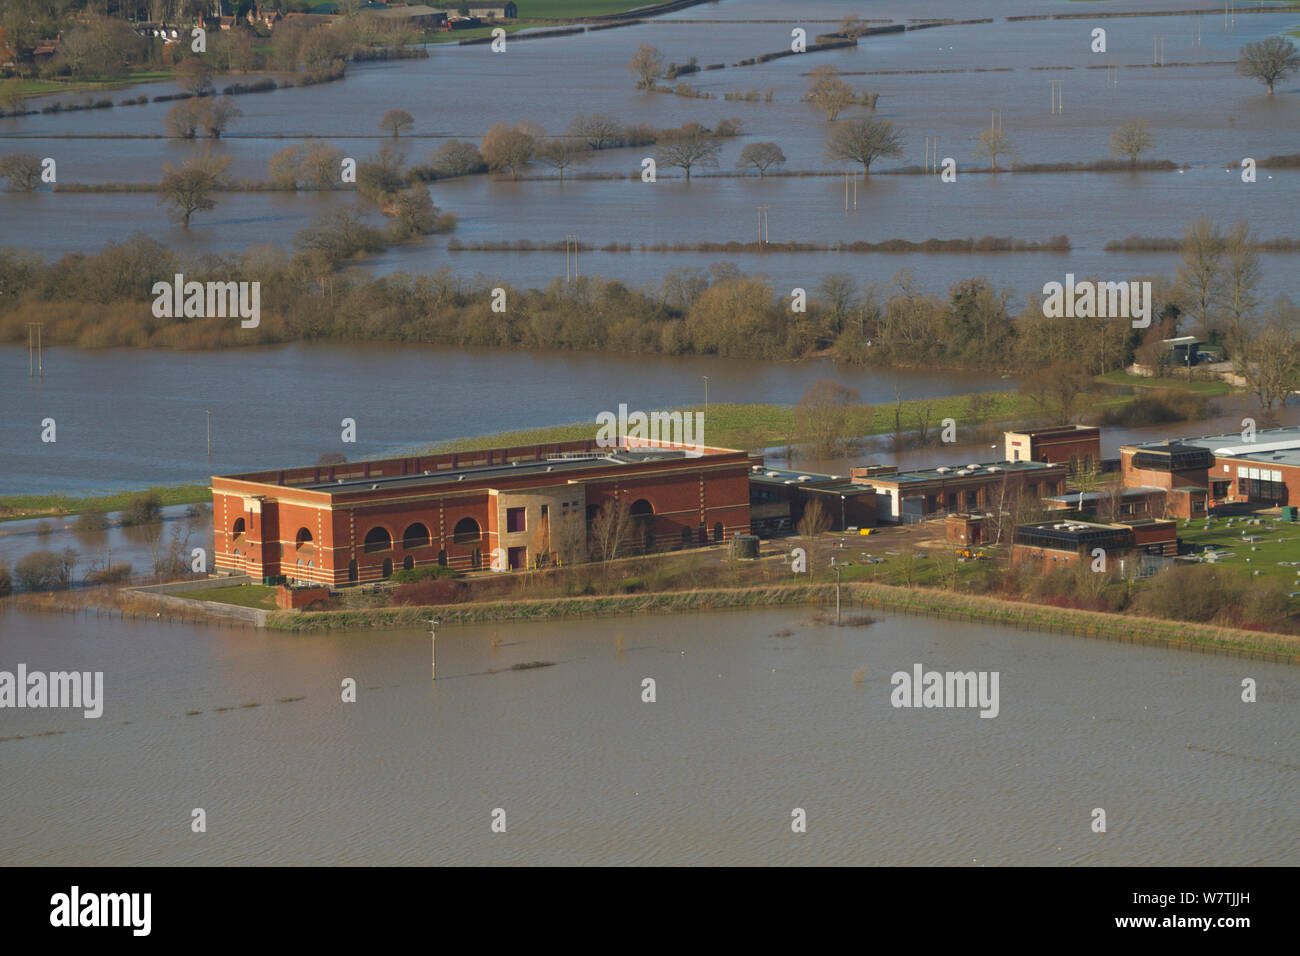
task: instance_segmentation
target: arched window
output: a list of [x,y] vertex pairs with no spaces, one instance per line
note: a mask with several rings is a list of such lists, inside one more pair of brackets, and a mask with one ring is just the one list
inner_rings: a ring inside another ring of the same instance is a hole
[[472,517],[464,517],[457,522],[453,530],[453,541],[458,544],[478,541],[481,537],[481,530],[479,524]]
[[405,557],[403,561],[403,570],[412,570],[414,567],[414,560],[413,556],[408,554]]
[[391,577],[393,570],[393,563],[391,558],[385,558],[382,565],[382,578],[387,579]]
[[724,528],[723,524],[719,522],[720,523],[715,523],[713,531],[713,539],[715,543],[722,543],[724,532]]
[[242,517],[236,519],[232,527],[232,536],[236,539],[245,534],[246,527],[244,518]]
[[392,541],[390,533],[383,526],[377,526],[367,533],[364,540],[364,551],[369,552],[377,552],[392,549]]
[[303,527],[298,530],[295,540],[298,550],[310,550],[313,546],[313,536],[308,528]]
[[639,538],[644,551],[648,552],[654,548],[654,514],[653,507],[647,499],[637,499],[631,505],[628,510],[634,540]]
[[409,525],[403,533],[403,548],[408,550],[428,546],[431,542],[431,536],[429,528],[422,523],[416,522]]

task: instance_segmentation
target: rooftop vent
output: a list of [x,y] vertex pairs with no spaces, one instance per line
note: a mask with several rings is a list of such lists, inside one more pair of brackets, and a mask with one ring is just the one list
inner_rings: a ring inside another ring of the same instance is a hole
[[972,463],[966,466],[968,470],[972,471],[976,471],[980,468],[979,464]]
[[945,474],[952,470],[949,466],[941,466],[935,469],[939,474]]
[[778,477],[779,472],[775,471],[768,471],[764,473],[768,477]]
[[802,482],[806,482],[812,480],[811,476],[806,475],[802,475],[797,478],[797,481]]
[[371,489],[372,490],[377,490],[378,486],[377,484],[372,484]]

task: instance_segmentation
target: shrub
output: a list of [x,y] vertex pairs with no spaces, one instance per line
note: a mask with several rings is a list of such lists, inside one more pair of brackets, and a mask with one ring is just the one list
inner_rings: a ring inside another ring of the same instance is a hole
[[448,567],[436,565],[418,568],[398,570],[391,575],[391,579],[394,583],[403,584],[432,579],[445,578],[458,578],[462,576],[460,572]]
[[4,562],[0,562],[0,598],[9,595],[12,591],[12,579],[8,565]]
[[109,525],[107,515],[101,512],[87,512],[78,516],[75,523],[75,530],[83,533],[105,531]]
[[132,571],[132,564],[125,562],[117,562],[106,568],[91,571],[86,576],[86,583],[98,585],[126,583],[130,579]]
[[37,527],[37,534],[42,537],[48,536],[52,534],[53,530],[52,524],[48,521],[41,521]]
[[446,578],[420,580],[403,584],[394,590],[392,602],[396,605],[437,605],[463,602],[467,597],[467,588],[464,582]]
[[21,586],[30,591],[67,588],[71,583],[73,570],[76,564],[76,552],[70,548],[61,553],[50,551],[37,551],[27,554],[17,562],[14,573]]
[[132,499],[122,513],[122,523],[127,526],[157,523],[162,519],[162,503],[157,493],[150,492]]

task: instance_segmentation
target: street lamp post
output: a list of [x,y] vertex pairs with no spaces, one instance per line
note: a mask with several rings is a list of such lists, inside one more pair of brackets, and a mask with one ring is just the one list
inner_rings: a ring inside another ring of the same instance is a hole
[[841,526],[840,530],[842,534],[846,531],[845,506],[846,497],[844,495],[840,495],[841,505]]
[[704,386],[705,410],[706,419],[708,412],[708,382],[709,380],[707,375],[703,376]]

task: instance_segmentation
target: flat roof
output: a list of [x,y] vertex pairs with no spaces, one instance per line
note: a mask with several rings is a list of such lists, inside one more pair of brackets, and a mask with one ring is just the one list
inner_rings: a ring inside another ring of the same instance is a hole
[[749,475],[751,482],[776,486],[799,484],[824,488],[828,484],[840,482],[850,483],[843,476],[775,468],[764,466],[760,468],[751,467]]
[[1177,445],[1185,449],[1207,450],[1219,457],[1252,462],[1262,464],[1277,463],[1293,466],[1300,466],[1300,425],[1256,431],[1256,442],[1243,442],[1241,432],[1235,432],[1213,435],[1182,438],[1172,442],[1152,442],[1129,446],[1145,452],[1161,452]]
[[[363,490],[371,486],[385,488],[405,488],[455,484],[461,481],[554,473],[556,478],[600,464],[621,466],[698,457],[677,449],[650,449],[567,456],[540,461],[518,462],[511,464],[434,470],[413,474],[380,475],[340,479],[282,487],[323,492],[343,492]],[[365,465],[367,462],[348,462],[347,466]],[[239,480],[257,481],[257,479],[241,479],[237,476],[226,476]]]
[[[1064,494],[1046,497],[1041,500],[1054,502],[1073,503],[1081,500],[1089,502],[1105,499],[1111,497],[1112,491],[1093,491],[1089,492],[1068,492]],[[1141,497],[1158,492],[1163,493],[1167,490],[1161,487],[1144,485],[1119,489],[1121,498],[1130,498]]]
[[982,478],[993,477],[1004,472],[1028,472],[1063,468],[1062,464],[1051,464],[1029,461],[997,461],[977,465],[972,471],[969,465],[942,466],[934,468],[867,476],[871,483],[890,484],[929,482],[941,480],[978,477]]

